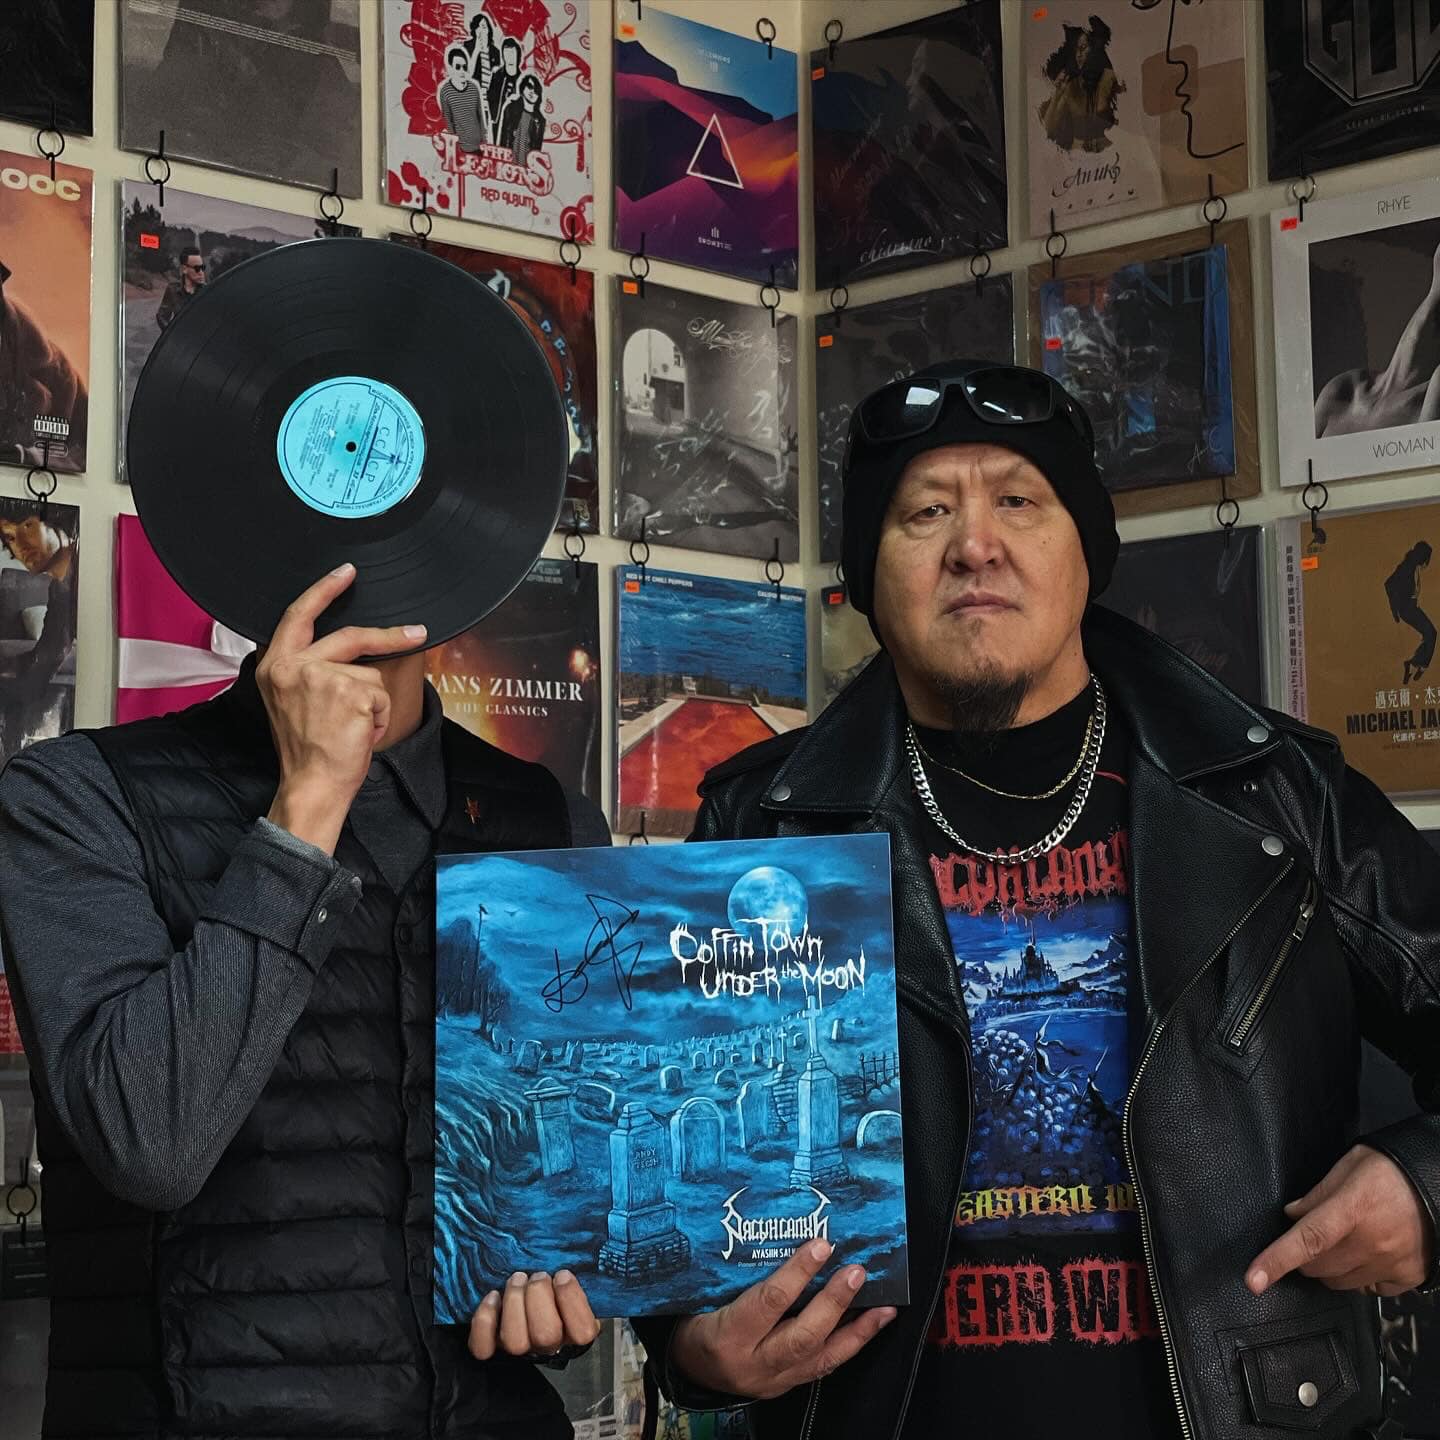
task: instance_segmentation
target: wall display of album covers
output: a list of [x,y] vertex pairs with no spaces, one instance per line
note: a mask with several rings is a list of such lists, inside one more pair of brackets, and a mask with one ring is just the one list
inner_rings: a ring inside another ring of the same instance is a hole
[[[567,416],[570,438],[566,491],[555,528],[595,533],[599,525],[597,453],[597,401],[594,275],[577,269],[573,277],[564,265],[482,251],[431,239],[427,243],[429,252],[461,266],[505,299],[521,318],[547,358]],[[390,239],[403,243],[418,243],[410,235],[394,234]]]
[[1261,594],[1263,539],[1260,527],[1238,527],[1228,532],[1214,531],[1122,544],[1112,581],[1098,602],[1148,628],[1189,656],[1247,702],[1256,705],[1266,704],[1264,628]]
[[89,136],[93,130],[92,102],[95,0],[31,0],[0,7],[0,117],[36,127],[54,126],[68,134]]
[[334,182],[341,196],[361,195],[361,109],[360,0],[270,0],[264,5],[234,0],[120,0],[120,145],[130,151],[155,152],[163,128],[166,157],[328,191]]
[[589,0],[383,0],[383,28],[385,198],[389,203],[513,229],[594,243]]
[[838,585],[824,588],[820,593],[820,631],[823,686],[821,709],[827,707],[852,680],[856,678],[878,651],[880,647],[867,619],[849,604],[845,587]]
[[1350,477],[1434,466],[1440,446],[1440,179],[1413,181],[1306,205],[1303,226],[1292,209],[1271,215],[1271,232],[1280,480],[1286,487]]
[[1032,236],[1058,231],[1206,199],[1211,184],[1221,196],[1244,189],[1248,178],[1245,56],[1249,6],[1235,3],[1190,4],[1187,0],[1049,0],[1048,4],[1023,7],[1026,147],[1030,180],[1029,223]]
[[644,7],[620,20],[614,45],[615,246],[700,268],[794,289],[797,283],[799,205],[796,55],[757,40]]
[[698,803],[696,788],[707,770],[751,744],[806,723],[806,632],[804,591],[764,584],[627,566],[617,568],[617,833],[636,833],[645,814],[647,834],[683,837],[688,834]]
[[858,402],[876,388],[921,369],[927,364],[960,356],[1009,362],[1014,360],[1014,326],[1011,276],[996,276],[980,286],[965,284],[818,315],[816,363],[817,451],[821,561],[834,562],[840,558],[843,490],[841,470],[851,411]]
[[1207,228],[1060,260],[1053,279],[1049,261],[1030,268],[1032,362],[1063,383],[1086,407],[1096,430],[1096,464],[1122,515],[1257,494],[1259,486],[1250,258],[1245,221],[1218,225],[1213,244]]
[[0,150],[0,322],[0,463],[27,466],[46,464],[54,472],[80,472],[86,468],[87,454],[93,190],[93,174],[89,170],[57,162],[53,181],[48,159]]
[[1281,597],[1286,673],[1285,708],[1299,719],[1339,736],[1348,762],[1394,797],[1440,792],[1440,665],[1436,664],[1437,624],[1440,618],[1440,568],[1431,564],[1440,543],[1440,502],[1341,514],[1325,512],[1318,541],[1308,517],[1279,522]]
[[817,280],[821,288],[1003,247],[1008,243],[1000,0],[974,0],[969,4],[873,34],[845,37],[832,53],[828,47],[811,53]]
[[1426,0],[1266,0],[1264,7],[1270,180],[1278,180],[1373,160],[1393,154],[1440,145],[1440,12]]
[[769,560],[777,553],[787,564],[798,557],[798,405],[795,382],[796,320],[782,316],[776,324],[765,309],[660,287],[625,281],[618,288],[613,337],[615,467],[614,482],[614,534],[623,539],[646,541]]

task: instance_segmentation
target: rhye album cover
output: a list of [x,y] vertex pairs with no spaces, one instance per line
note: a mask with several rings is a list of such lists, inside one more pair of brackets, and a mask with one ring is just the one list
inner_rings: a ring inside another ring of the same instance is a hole
[[826,1238],[870,1276],[856,1300],[862,1306],[907,1303],[908,1281],[888,836],[863,835],[447,856],[436,861],[436,1323],[466,1322],[485,1295],[518,1269],[573,1270],[600,1317],[697,1311],[719,1306],[774,1270],[810,1239]]
[[796,55],[749,37],[641,6],[620,20],[614,47],[615,247],[739,277],[793,289],[797,283],[798,237],[798,164]]
[[57,162],[52,180],[49,161],[33,155],[0,151],[0,350],[0,463],[29,467],[43,465],[56,472],[80,472],[86,468],[88,408],[93,189],[92,171]]
[[[822,288],[1004,247],[1008,240],[1000,0],[976,0],[875,33],[850,35],[851,16],[840,44],[810,54],[817,282]],[[862,20],[883,22],[885,6],[871,5]]]
[[767,559],[798,559],[798,403],[794,378],[796,326],[793,316],[774,322],[765,309],[666,288],[624,280],[618,292],[612,342],[615,435],[614,534],[630,541],[642,538],[681,547]]
[[383,0],[383,26],[385,199],[392,205],[593,244],[590,0]]
[[1248,177],[1245,57],[1249,7],[1233,0],[1194,4],[1186,0],[1049,0],[1049,4],[1017,7],[1023,32],[1026,142],[1030,181],[1030,234],[1061,231],[1142,212],[1204,201],[1211,192],[1221,196],[1245,189]]
[[697,787],[707,771],[746,747],[806,723],[806,631],[804,591],[788,587],[628,566],[616,569],[618,638],[616,830],[630,835],[639,831],[643,815],[647,833],[683,837],[690,832],[698,802]]
[[849,603],[845,586],[826,586],[820,593],[820,628],[823,686],[822,708],[829,705],[850,682],[855,679],[879,650],[879,643],[867,619]]
[[95,0],[29,0],[0,7],[0,75],[5,79],[0,91],[0,117],[38,128],[54,127],[70,135],[90,135],[93,129],[92,102]]
[[326,191],[334,184],[341,196],[361,196],[361,0],[133,0],[120,0],[120,144],[126,150],[155,153],[163,130],[165,156]]

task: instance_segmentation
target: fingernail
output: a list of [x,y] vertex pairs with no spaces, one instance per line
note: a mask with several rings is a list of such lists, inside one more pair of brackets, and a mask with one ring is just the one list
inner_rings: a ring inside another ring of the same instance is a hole
[[349,562],[345,562],[335,568],[331,573],[333,576],[338,577],[347,574],[353,570],[353,565]]
[[898,1311],[893,1308],[887,1307],[881,1312],[879,1324],[882,1328],[892,1322],[898,1316]]
[[491,1290],[484,1298],[482,1302],[482,1307],[494,1308],[498,1306],[500,1301],[500,1296],[499,1292],[495,1290]]
[[554,1284],[558,1286],[570,1283],[574,1280],[573,1273],[567,1269],[563,1269],[555,1273],[554,1280]]
[[830,1242],[818,1238],[810,1245],[810,1255],[814,1260],[822,1262],[828,1259],[834,1248]]
[[847,1285],[853,1291],[858,1291],[864,1283],[867,1275],[863,1269],[858,1267],[851,1272],[847,1278]]
[[1255,1294],[1260,1294],[1268,1287],[1269,1281],[1267,1273],[1262,1270],[1256,1270],[1247,1278],[1247,1282]]
[[515,1272],[510,1278],[508,1283],[513,1286],[523,1285],[527,1283],[529,1278],[526,1272]]
[[404,634],[406,638],[414,640],[421,640],[425,638],[427,633],[427,627],[423,625],[406,625],[404,628]]

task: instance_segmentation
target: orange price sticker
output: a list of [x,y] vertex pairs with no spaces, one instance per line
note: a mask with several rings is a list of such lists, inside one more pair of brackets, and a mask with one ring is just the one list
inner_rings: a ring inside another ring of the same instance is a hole
[[1298,217],[1291,216],[1282,218],[1280,224],[1281,231],[1290,231],[1298,228]]
[[625,583],[625,593],[638,594],[641,588],[639,580],[627,580]]
[[833,346],[835,337],[831,334],[818,336],[818,348],[829,348]]
[[1042,21],[1048,17],[1048,9],[1044,7],[1036,8],[1032,13],[1032,20],[1037,22]]
[[639,291],[638,282],[631,280],[622,281],[622,287],[623,293],[630,295],[638,295]]
[[1319,568],[1320,560],[1320,556],[1306,556],[1301,558],[1300,567],[1302,571],[1313,571]]
[[618,30],[621,36],[627,38],[633,38],[636,34],[636,27],[632,24],[626,23],[622,23]]
[[150,249],[160,249],[160,240],[158,234],[143,232],[139,236],[141,248]]
[[826,68],[823,66],[812,69],[811,77],[813,82],[823,79],[826,73]]
[[833,590],[828,593],[827,600],[830,605],[834,606],[843,604],[845,600],[845,594],[843,590]]
[[1048,351],[1060,351],[1063,347],[1063,341],[1058,337],[1050,337],[1045,340],[1045,349]]

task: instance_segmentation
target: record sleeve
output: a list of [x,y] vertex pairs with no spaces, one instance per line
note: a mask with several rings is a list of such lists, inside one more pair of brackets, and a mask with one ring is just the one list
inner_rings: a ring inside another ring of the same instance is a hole
[[1037,236],[1148,211],[1204,201],[1210,192],[1224,196],[1244,189],[1248,181],[1246,51],[1249,7],[1235,2],[1192,4],[1184,0],[1049,0],[1049,4],[1024,7],[1022,20],[1030,234]]
[[92,103],[95,0],[27,0],[0,8],[0,75],[5,79],[0,95],[0,117],[38,128],[55,127],[66,134],[88,136],[93,132]]
[[1440,541],[1440,502],[1341,514],[1324,513],[1318,538],[1309,519],[1284,519],[1279,524],[1282,623],[1287,671],[1286,709],[1297,718],[1339,736],[1348,762],[1393,797],[1440,793],[1440,669],[1434,664],[1440,608],[1440,573],[1430,565]]
[[616,831],[634,835],[644,819],[647,834],[683,837],[690,830],[698,803],[696,789],[707,770],[748,746],[806,723],[806,628],[803,590],[770,585],[636,567],[616,569],[618,630]]
[[[4,969],[3,955],[0,955],[0,1068],[10,1068],[13,1062],[9,1057],[23,1056],[23,1049],[14,1012],[14,1007]],[[5,1137],[0,1132],[1,1143]],[[4,1143],[0,1144],[1,1151]]]
[[842,464],[851,411],[871,391],[934,363],[959,357],[1013,362],[1015,353],[1012,281],[1009,275],[986,280],[982,286],[960,285],[820,315],[816,320],[817,348],[816,366],[817,446],[821,561],[834,562],[841,557],[843,494]]
[[837,584],[820,591],[820,628],[823,686],[822,709],[828,706],[851,681],[855,679],[879,650],[879,643],[866,618],[849,604],[845,587]]
[[574,1440],[621,1440],[624,1397],[622,1320],[604,1320],[597,1340],[582,1354],[566,1364],[563,1369],[547,1371],[547,1380],[559,1394],[574,1430]]
[[442,699],[445,715],[492,745],[520,758],[545,765],[566,786],[600,802],[601,673],[597,566],[543,557],[506,601],[479,624],[426,653],[427,677]]
[[383,0],[384,138],[385,192],[388,203],[508,228],[595,243],[592,156],[590,0]]
[[466,1322],[486,1293],[518,1268],[574,1271],[597,1315],[692,1313],[723,1304],[778,1267],[809,1239],[827,1238],[868,1272],[858,1305],[906,1304],[908,1283],[888,836],[855,835],[446,856],[437,859],[435,1322]]
[[793,289],[797,284],[798,238],[798,156],[796,55],[792,52],[655,9],[621,18],[614,47],[615,246],[649,256]]
[[88,407],[93,185],[92,171],[57,162],[53,181],[47,159],[0,150],[0,352],[0,462],[27,467],[45,464],[54,472],[79,473],[86,468]]
[[120,145],[126,150],[155,153],[162,128],[166,157],[308,187],[349,197],[361,196],[361,105],[360,0],[266,0],[120,0]]
[[845,36],[832,52],[828,46],[810,54],[817,283],[821,288],[1000,248],[1008,243],[1000,0],[973,0],[969,4],[867,35]]

